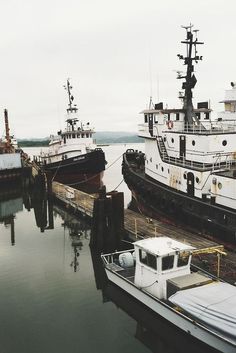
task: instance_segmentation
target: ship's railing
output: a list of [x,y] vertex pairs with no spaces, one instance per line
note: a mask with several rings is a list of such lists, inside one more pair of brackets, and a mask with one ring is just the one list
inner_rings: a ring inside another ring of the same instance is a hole
[[201,121],[201,125],[189,124],[184,125],[184,129],[178,130],[178,132],[182,133],[203,134],[208,134],[227,133],[236,132],[236,120],[231,120],[227,121],[208,121],[210,122]]
[[[227,133],[236,132],[236,120],[226,120],[222,121],[201,121],[201,124],[197,125],[193,124],[185,124],[184,126],[184,123],[180,121],[173,121],[173,127],[169,128],[168,129],[166,124],[161,124],[164,129],[165,131],[165,125],[166,127],[166,132],[177,132],[182,134],[186,133],[195,134],[210,134]],[[148,124],[143,123],[138,125],[138,132],[141,133],[147,133],[149,132],[148,128]],[[155,123],[153,126],[154,130],[156,128]]]
[[191,160],[186,160],[185,157],[180,158],[176,157],[172,157],[167,155],[163,157],[163,161],[170,164],[183,167],[188,167],[197,170],[201,171],[205,170],[214,171],[224,168],[229,169],[236,165],[236,153],[230,153],[232,152],[228,153],[219,153],[214,156],[213,157],[213,161],[212,163],[206,162],[199,162]]

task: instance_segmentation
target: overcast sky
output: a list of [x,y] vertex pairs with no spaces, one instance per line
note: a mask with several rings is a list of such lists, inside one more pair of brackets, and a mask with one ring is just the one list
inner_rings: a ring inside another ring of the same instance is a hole
[[3,132],[3,109],[8,108],[11,131],[17,138],[46,137],[64,127],[65,111],[67,104],[66,92],[63,88],[67,78],[71,78],[75,100],[78,105],[81,119],[85,122],[90,121],[97,131],[105,130],[114,131],[136,131],[141,118],[138,113],[147,106],[151,93],[154,101],[162,101],[170,107],[179,107],[180,103],[177,98],[182,82],[177,80],[175,71],[184,68],[177,58],[177,53],[186,53],[179,42],[184,39],[185,33],[181,26],[192,22],[196,29],[200,30],[198,38],[206,43],[198,49],[204,60],[195,67],[198,81],[194,94],[197,101],[210,100],[212,108],[217,112],[223,108],[218,102],[223,99],[225,89],[230,88],[230,81],[236,81],[236,0],[200,0],[195,1],[185,0],[57,0],[0,0],[1,19],[0,24],[0,136]]

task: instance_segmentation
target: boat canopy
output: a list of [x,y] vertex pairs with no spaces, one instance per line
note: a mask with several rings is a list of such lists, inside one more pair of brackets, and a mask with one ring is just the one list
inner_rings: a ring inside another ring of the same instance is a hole
[[221,334],[229,337],[236,341],[236,287],[227,283],[219,282],[215,282],[204,286],[179,291],[172,295],[168,300],[190,314],[199,321]]

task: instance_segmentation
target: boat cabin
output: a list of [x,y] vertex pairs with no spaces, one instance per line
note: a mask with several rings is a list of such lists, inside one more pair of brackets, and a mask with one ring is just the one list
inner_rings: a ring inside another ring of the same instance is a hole
[[156,238],[150,238],[138,241],[134,243],[136,265],[134,282],[134,284],[160,299],[167,299],[167,281],[173,278],[190,274],[191,252],[194,248],[184,243],[179,242],[168,237],[160,237]]

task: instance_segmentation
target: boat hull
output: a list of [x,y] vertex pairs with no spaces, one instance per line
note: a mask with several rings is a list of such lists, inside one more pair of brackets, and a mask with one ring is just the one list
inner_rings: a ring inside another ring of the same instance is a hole
[[60,162],[52,163],[48,163],[43,165],[43,169],[52,180],[60,182],[60,183],[77,185],[82,187],[89,186],[100,187],[102,183],[103,172],[105,169],[105,165],[106,163],[104,153],[101,149],[95,150],[89,153],[66,159]]
[[153,311],[161,317],[168,321],[179,329],[190,335],[200,341],[209,346],[217,351],[228,353],[235,353],[236,347],[234,344],[227,340],[222,339],[220,335],[215,334],[203,326],[188,318],[182,314],[143,290],[141,290],[132,283],[110,270],[105,267],[105,269],[108,279],[113,283],[121,288]]
[[207,237],[220,239],[222,243],[229,244],[236,244],[236,214],[235,210],[226,209],[216,204],[213,204],[209,201],[196,198],[175,190],[149,178],[144,173],[138,166],[130,163],[124,153],[122,171],[124,179],[130,190],[139,210],[150,217],[164,220],[164,221],[187,227],[191,230],[197,231]]

